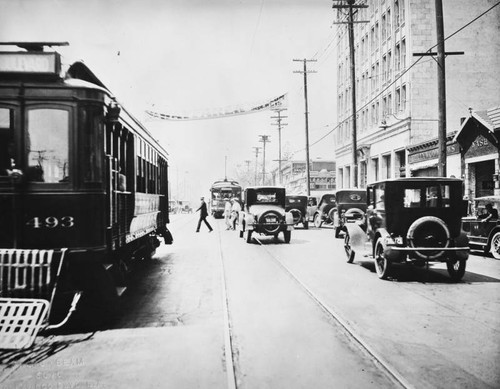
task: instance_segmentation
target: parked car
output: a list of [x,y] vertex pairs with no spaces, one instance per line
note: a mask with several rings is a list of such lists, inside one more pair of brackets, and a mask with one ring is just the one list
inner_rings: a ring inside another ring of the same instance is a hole
[[462,218],[462,227],[468,237],[470,247],[482,250],[486,253],[491,252],[494,258],[500,259],[500,221],[497,217],[486,221],[483,219],[487,216],[486,207],[487,204],[492,204],[493,208],[500,211],[500,196],[487,196],[485,197],[480,197],[473,200],[473,213],[470,215]]
[[316,228],[320,228],[324,222],[329,224],[333,223],[333,215],[334,209],[336,205],[336,196],[332,192],[327,194],[323,194],[319,202],[316,210],[313,216],[313,222]]
[[308,221],[313,221],[314,215],[316,212],[318,204],[318,198],[314,196],[308,196],[307,213]]
[[335,237],[339,238],[341,232],[345,230],[345,223],[359,222],[363,220],[364,218],[367,206],[366,199],[366,190],[360,189],[341,189],[336,192],[336,205],[333,212],[333,226],[335,229]]
[[286,204],[285,211],[290,212],[293,217],[293,222],[295,226],[299,224],[303,225],[304,229],[308,229],[308,224],[309,224],[307,212],[308,197],[304,195],[286,195]]
[[272,186],[247,187],[244,192],[244,204],[242,212],[240,212],[240,220],[239,224],[240,232],[240,237],[244,237],[247,243],[252,242],[252,234],[256,233],[278,237],[279,233],[283,232],[285,243],[289,243],[291,239],[291,232],[293,229],[293,217],[291,213],[285,211],[285,188]]
[[371,184],[367,187],[367,210],[364,222],[360,224],[352,223],[345,223],[346,231],[344,244],[348,262],[352,262],[356,255],[360,258],[367,254],[373,258],[378,278],[385,279],[390,275],[393,263],[404,263],[422,265],[431,262],[446,262],[449,276],[456,282],[464,276],[469,250],[467,235],[461,230],[461,219],[465,212],[462,197],[462,179],[431,177],[420,178],[404,178],[381,181]]

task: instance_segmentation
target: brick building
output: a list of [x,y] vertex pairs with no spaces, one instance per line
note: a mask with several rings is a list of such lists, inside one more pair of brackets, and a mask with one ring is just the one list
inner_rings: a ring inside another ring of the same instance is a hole
[[[354,23],[356,78],[358,183],[360,187],[380,179],[404,176],[437,175],[437,136],[438,132],[437,63],[430,57],[417,57],[412,54],[435,50],[436,36],[434,0],[369,0],[356,2],[369,6],[356,12],[355,21],[368,23]],[[468,114],[469,107],[480,109],[497,105],[500,86],[498,67],[500,55],[500,7],[495,7],[455,35],[450,36],[493,6],[495,2],[490,0],[443,0],[445,38],[451,36],[445,43],[446,51],[463,51],[464,55],[448,56],[446,62],[448,157],[446,174],[461,177],[465,174],[459,146],[453,136],[461,127],[460,119]],[[340,25],[338,33],[339,43],[337,61],[337,104],[338,126],[335,139],[338,188],[352,186],[352,116],[350,67],[347,25]],[[345,22],[345,10],[339,10],[337,18]]]

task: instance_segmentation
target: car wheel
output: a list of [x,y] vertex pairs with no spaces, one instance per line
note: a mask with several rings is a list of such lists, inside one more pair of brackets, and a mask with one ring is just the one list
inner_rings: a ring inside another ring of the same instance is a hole
[[375,267],[377,274],[380,279],[387,279],[390,272],[391,265],[385,256],[383,251],[383,247],[380,237],[377,241],[375,248],[375,252],[374,259]]
[[496,259],[500,259],[500,232],[498,232],[494,234],[491,241],[491,245],[490,251],[494,258]]
[[466,265],[466,260],[457,260],[453,261],[447,262],[447,268],[450,278],[454,281],[460,281],[463,277],[465,273]]
[[251,243],[252,241],[252,231],[250,230],[246,230],[245,232],[246,236],[245,237],[246,243]]
[[285,231],[283,231],[284,237],[285,244],[286,243],[290,243],[291,237],[291,231],[287,230]]
[[321,227],[323,223],[319,214],[318,213],[314,215],[313,223],[316,228],[321,228]]
[[346,232],[344,240],[344,247],[347,257],[347,263],[352,263],[354,259],[355,255],[355,253],[352,249],[350,245],[350,236],[348,232]]

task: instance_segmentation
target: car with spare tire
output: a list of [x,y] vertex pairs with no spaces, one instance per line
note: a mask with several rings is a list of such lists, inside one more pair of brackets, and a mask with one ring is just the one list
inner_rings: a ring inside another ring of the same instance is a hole
[[362,221],[364,218],[367,206],[366,199],[366,190],[354,188],[355,189],[339,189],[336,193],[336,205],[333,212],[333,226],[335,230],[335,237],[339,239],[341,231],[345,231],[345,223],[354,223]]
[[468,237],[461,227],[461,218],[466,212],[463,199],[462,180],[453,178],[429,177],[406,178],[390,179],[373,183],[367,186],[367,209],[363,223],[346,223],[344,246],[347,257],[347,262],[351,263],[355,258],[362,259],[366,256],[372,258],[378,278],[385,279],[391,276],[395,264],[410,264],[421,266],[434,262],[446,263],[448,273],[453,281],[460,281],[464,275],[469,252]]
[[286,211],[286,193],[284,187],[268,186],[247,187],[244,192],[244,203],[239,222],[239,231],[240,237],[244,237],[247,243],[251,243],[253,234],[257,233],[262,235],[278,237],[280,233],[283,233],[285,243],[289,243],[291,239],[291,233],[294,228],[294,223],[292,214]]
[[334,193],[327,193],[322,195],[313,216],[313,223],[316,228],[321,228],[324,223],[328,224],[332,224],[333,222],[334,211],[336,206],[336,197]]
[[308,203],[308,196],[304,195],[286,195],[286,204],[285,211],[291,213],[293,218],[294,225],[302,224],[303,228],[308,230],[309,223],[307,211]]

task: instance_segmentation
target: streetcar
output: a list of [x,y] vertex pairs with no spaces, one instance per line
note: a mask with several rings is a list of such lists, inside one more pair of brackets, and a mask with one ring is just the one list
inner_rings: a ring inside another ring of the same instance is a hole
[[[67,45],[66,42],[11,42],[2,44],[23,48],[0,52],[0,315],[7,315],[22,327],[28,313],[37,310],[36,322],[43,322],[46,328],[56,329],[74,322],[89,328],[101,327],[112,316],[119,296],[126,288],[130,272],[140,260],[151,258],[163,237],[166,244],[173,243],[169,229],[168,154],[141,123],[117,102],[116,98],[83,62],[77,61],[63,71],[59,52],[48,47]],[[0,343],[0,348],[25,347],[18,338],[7,345]],[[6,331],[16,332],[0,322],[0,340]]]
[[223,180],[215,181],[212,185],[210,189],[211,196],[210,203],[210,209],[211,215],[215,218],[220,218],[223,216],[225,208],[225,201],[235,197],[241,204],[242,192],[242,188],[237,181],[225,179]]

